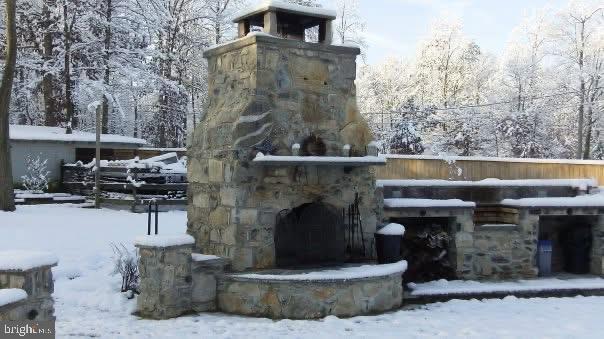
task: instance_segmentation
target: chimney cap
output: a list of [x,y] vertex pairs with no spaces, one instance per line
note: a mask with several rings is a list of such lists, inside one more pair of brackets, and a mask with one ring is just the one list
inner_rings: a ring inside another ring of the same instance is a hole
[[236,14],[236,16],[233,20],[234,23],[238,23],[245,20],[254,21],[261,21],[265,13],[270,12],[284,13],[306,18],[310,21],[322,21],[320,20],[330,21],[336,19],[336,12],[333,10],[317,7],[312,7],[287,3],[275,0],[265,0],[258,5],[245,9]]

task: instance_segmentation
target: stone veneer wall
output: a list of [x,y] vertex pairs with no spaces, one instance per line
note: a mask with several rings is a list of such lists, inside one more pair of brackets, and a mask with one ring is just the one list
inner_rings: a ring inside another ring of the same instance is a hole
[[591,262],[591,273],[598,275],[604,275],[604,215],[599,215],[596,224],[592,227],[593,237],[592,247]]
[[401,272],[386,276],[379,276],[370,278],[329,281],[266,280],[239,278],[235,275],[226,275],[219,280],[218,291],[218,309],[224,312],[243,315],[268,317],[274,319],[314,319],[332,315],[340,317],[348,317],[369,314],[381,313],[395,309],[401,306],[403,299],[403,293]]
[[291,146],[314,134],[326,143],[327,155],[340,156],[344,145],[351,144],[353,155],[366,155],[366,146],[371,140],[370,131],[357,110],[355,87],[357,48],[327,46],[259,35],[244,38],[204,53],[208,60],[209,76],[209,105],[203,121],[196,127],[189,148],[188,233],[195,238],[198,251],[232,259],[232,268],[237,271],[255,268],[270,268],[275,266],[274,229],[277,212],[320,200],[338,209],[346,207],[354,201],[354,193],[359,192],[361,199],[360,209],[363,218],[368,248],[372,248],[379,206],[375,193],[374,170],[365,167],[346,170],[336,167],[302,166],[280,167],[256,167],[252,162],[256,153],[254,145],[269,144],[275,155],[292,155]]
[[45,321],[54,320],[54,301],[52,297],[54,290],[54,284],[52,276],[51,266],[43,266],[25,270],[0,270],[0,289],[10,288],[23,289],[28,295],[27,299],[16,303],[10,304],[0,308],[0,320],[30,320]]
[[192,244],[169,246],[144,246],[137,244],[139,252],[139,259],[138,263],[140,278],[140,294],[137,298],[137,312],[141,317],[155,319],[166,319],[179,316],[192,310],[192,284],[191,263]]
[[193,278],[192,285],[192,307],[196,312],[211,311],[216,311],[217,281],[224,273],[230,263],[225,258],[217,258],[201,260],[195,260],[195,254],[192,264],[192,274]]

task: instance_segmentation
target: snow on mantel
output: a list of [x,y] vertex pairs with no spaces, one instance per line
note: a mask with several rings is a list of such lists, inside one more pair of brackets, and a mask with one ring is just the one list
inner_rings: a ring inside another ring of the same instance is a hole
[[264,155],[259,152],[253,162],[257,164],[272,165],[293,165],[291,166],[300,165],[320,165],[327,166],[331,165],[336,166],[351,167],[355,167],[375,165],[386,165],[386,159],[382,157],[371,156],[359,157],[346,157],[324,156],[282,156]]
[[195,262],[199,262],[213,260],[221,259],[221,257],[213,255],[209,255],[197,253],[192,253],[192,260]]
[[171,235],[167,236],[155,235],[146,235],[135,238],[135,246],[152,247],[170,247],[187,245],[191,245],[195,243],[195,241],[193,237],[189,235]]
[[0,307],[17,302],[23,300],[27,299],[28,296],[25,290],[13,288],[9,288],[7,289],[0,289]]
[[476,204],[472,202],[463,201],[458,199],[440,200],[432,199],[424,199],[402,198],[390,198],[388,199],[384,199],[384,206],[388,208],[475,208]]
[[301,15],[304,15],[334,20],[337,14],[335,10],[318,7],[312,7],[294,4],[276,0],[265,0],[256,5],[246,8],[235,14],[234,22],[238,22],[244,19],[257,14],[271,10],[275,10],[285,12]]
[[336,269],[308,272],[304,273],[284,274],[264,274],[260,273],[238,274],[232,277],[249,279],[270,280],[312,281],[339,280],[359,279],[386,276],[399,273],[401,274],[405,272],[407,268],[407,261],[400,261],[396,263],[377,265],[368,265],[345,267]]
[[[40,126],[18,125],[10,125],[9,130],[10,140],[43,141],[68,142],[83,142],[92,143],[96,141],[96,134],[93,133],[75,130],[70,134],[66,134],[65,128]],[[108,134],[103,134],[101,137],[101,143],[115,143],[141,145],[147,145],[147,140],[118,135]]]
[[58,259],[54,254],[47,252],[13,250],[5,251],[0,252],[0,271],[25,271],[40,267],[49,266],[53,266],[58,263]]

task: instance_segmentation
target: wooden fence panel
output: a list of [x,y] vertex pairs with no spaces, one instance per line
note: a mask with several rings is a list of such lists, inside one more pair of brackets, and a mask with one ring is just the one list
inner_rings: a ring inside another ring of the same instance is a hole
[[464,180],[475,181],[489,178],[508,179],[580,179],[584,178],[595,179],[600,185],[604,185],[604,161],[585,161],[549,160],[545,161],[539,160],[518,160],[512,159],[508,160],[489,160],[485,158],[474,159],[470,158],[457,157],[452,161],[447,161],[443,159],[415,157],[401,157],[389,158],[386,166],[376,168],[377,179],[425,179]]

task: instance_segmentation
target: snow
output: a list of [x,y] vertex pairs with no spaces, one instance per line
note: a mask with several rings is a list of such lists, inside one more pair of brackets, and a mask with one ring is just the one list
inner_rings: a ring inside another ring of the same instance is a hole
[[463,208],[472,208],[476,207],[476,203],[472,202],[463,201],[458,199],[440,200],[434,199],[423,199],[401,198],[389,198],[384,200],[385,207],[394,208],[429,208],[440,207]]
[[213,255],[208,255],[196,253],[192,253],[192,260],[196,262],[206,261],[211,260],[221,259],[221,257]]
[[150,235],[140,236],[136,238],[134,243],[138,246],[155,247],[166,247],[186,245],[191,245],[195,243],[194,237],[184,234],[182,235]]
[[479,181],[460,181],[438,180],[377,180],[377,185],[383,187],[391,186],[410,187],[480,187],[484,186],[493,187],[517,187],[548,186],[568,186],[583,190],[593,187],[598,187],[597,182],[593,179],[534,179],[512,180],[503,180],[490,178]]
[[531,291],[536,291],[582,289],[604,289],[604,278],[578,278],[565,280],[554,278],[543,278],[532,280],[521,280],[509,282],[491,282],[463,281],[459,280],[453,281],[441,280],[424,283],[412,284],[407,284],[412,290],[412,295],[422,296],[423,295],[446,295],[476,293],[501,293]]
[[358,157],[348,157],[326,156],[282,156],[266,155],[259,153],[255,156],[254,162],[262,162],[264,163],[275,162],[308,163],[347,163],[355,163],[386,164],[386,159],[381,157],[372,156]]
[[[66,134],[66,130],[63,128],[55,127],[20,125],[10,125],[9,135],[11,140],[25,140],[48,141],[77,142],[88,142],[86,143],[96,142],[96,135],[92,133],[74,130],[72,134]],[[118,135],[104,134],[101,137],[101,143],[115,143],[128,144],[143,145],[147,144],[146,140]]]
[[[275,38],[279,38],[275,36],[268,33],[263,32],[259,31],[252,31],[254,32],[249,32],[246,36],[248,37],[253,36],[266,36]],[[267,113],[263,114],[266,115],[266,114]]]
[[26,299],[28,297],[27,292],[21,289],[11,288],[9,289],[0,289],[0,307]]
[[238,22],[253,15],[273,9],[279,10],[285,12],[292,12],[296,14],[300,14],[330,19],[336,19],[336,11],[319,7],[312,7],[300,5],[274,0],[265,0],[258,4],[244,9],[234,15],[233,22]]
[[585,195],[573,197],[554,197],[534,198],[512,199],[504,199],[501,203],[504,205],[508,205],[520,207],[604,207],[604,194],[594,194],[592,195]]
[[441,160],[449,163],[453,163],[457,161],[480,161],[497,162],[520,163],[531,163],[554,164],[568,164],[591,165],[604,165],[604,160],[588,160],[566,159],[552,159],[530,158],[514,158],[492,157],[468,156],[432,155],[408,155],[386,154],[380,155],[390,159],[400,159],[433,160]]
[[238,274],[233,276],[240,278],[273,280],[304,281],[331,280],[342,280],[357,279],[373,277],[385,276],[398,273],[404,273],[407,268],[407,261],[399,261],[401,262],[379,265],[365,265],[323,270],[304,273],[284,274],[264,274],[260,273]]
[[[111,274],[114,268],[110,243],[123,244],[133,251],[131,239],[146,232],[147,223],[146,215],[129,213],[124,211],[84,209],[72,205],[18,206],[16,213],[0,213],[0,248],[37,249],[55,252],[60,260],[59,266],[53,268],[55,283],[55,309],[57,338],[176,338],[183,339],[204,337],[237,339],[262,338],[310,338],[315,339],[341,337],[354,338],[486,338],[601,338],[601,316],[604,312],[604,297],[549,298],[521,299],[511,297],[489,300],[455,300],[391,312],[382,315],[357,317],[345,319],[330,317],[318,321],[261,319],[227,315],[219,313],[202,313],[163,321],[145,320],[132,315],[136,305],[136,299],[129,299],[120,292],[121,278]],[[160,233],[165,234],[183,234],[186,229],[186,213],[182,212],[160,213]]]
[[385,235],[397,235],[402,237],[404,235],[405,231],[405,227],[402,225],[394,223],[390,223],[377,231],[376,233],[378,234]]
[[[4,251],[0,251],[0,270],[17,270],[26,271],[35,268],[45,266],[52,266],[58,263],[58,258],[53,254],[49,252],[37,251],[11,250]],[[10,248],[8,245],[3,248]]]

